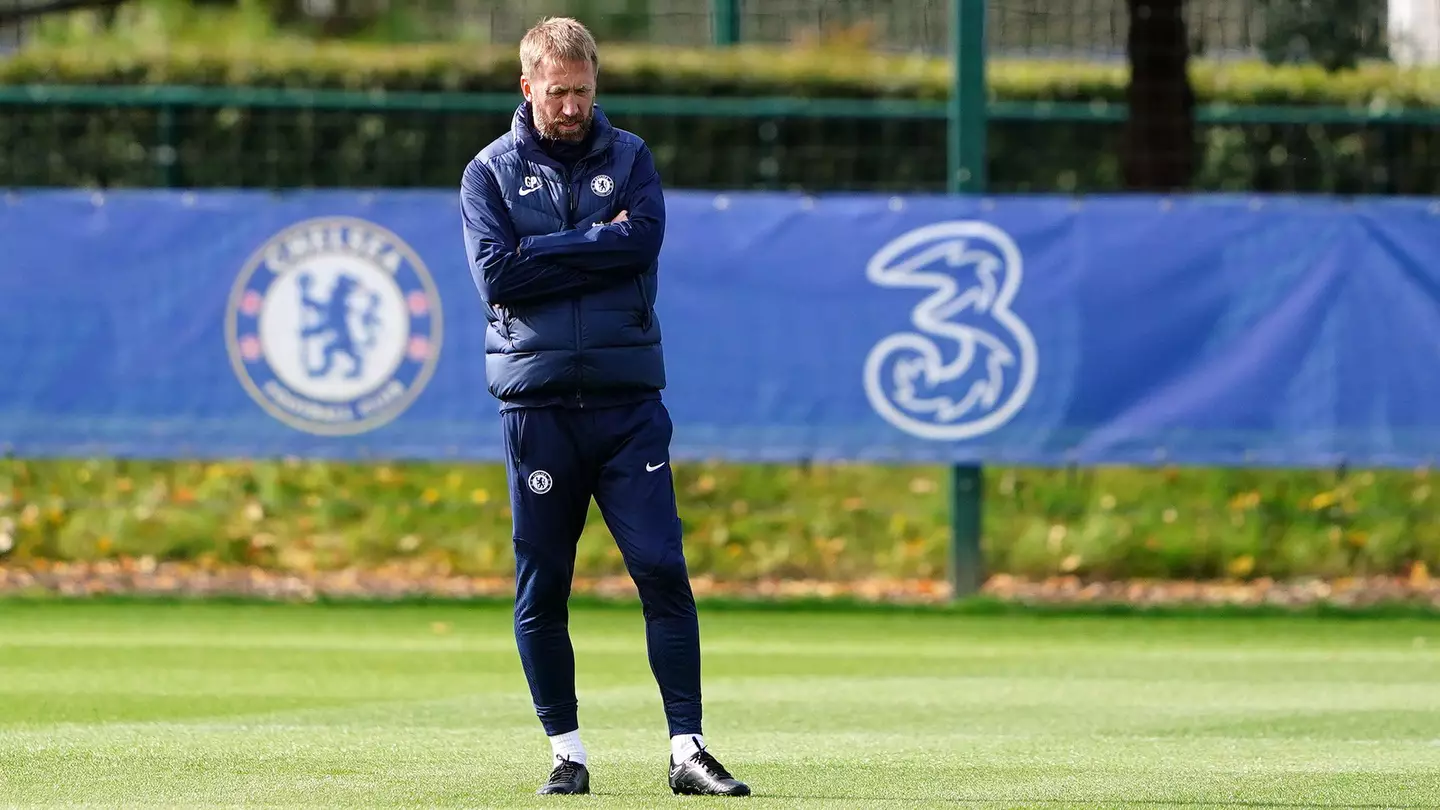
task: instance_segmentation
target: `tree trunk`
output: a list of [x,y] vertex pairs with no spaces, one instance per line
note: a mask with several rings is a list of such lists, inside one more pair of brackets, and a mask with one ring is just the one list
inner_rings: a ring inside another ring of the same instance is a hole
[[1127,0],[1130,21],[1127,45],[1132,74],[1127,93],[1129,116],[1125,132],[1122,163],[1126,188],[1138,191],[1168,191],[1188,188],[1195,170],[1196,152],[1194,133],[1194,96],[1187,71],[1189,49],[1183,12],[1184,0]]

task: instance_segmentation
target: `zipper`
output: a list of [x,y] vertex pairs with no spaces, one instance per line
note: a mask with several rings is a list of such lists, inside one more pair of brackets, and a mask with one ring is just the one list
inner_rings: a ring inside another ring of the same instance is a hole
[[[583,362],[579,362],[583,356],[582,343],[582,328],[580,312],[580,297],[575,295],[572,299],[572,309],[576,343],[577,371],[577,378],[575,394],[578,407],[583,408]],[[566,170],[564,175],[566,200],[566,228],[574,227],[574,218],[576,207],[573,191],[573,168]]]

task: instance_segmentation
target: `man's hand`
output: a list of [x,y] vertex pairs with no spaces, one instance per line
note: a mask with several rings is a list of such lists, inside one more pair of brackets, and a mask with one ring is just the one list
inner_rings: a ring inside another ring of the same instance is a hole
[[627,211],[622,210],[615,218],[611,220],[610,224],[620,223],[623,222],[628,221]]

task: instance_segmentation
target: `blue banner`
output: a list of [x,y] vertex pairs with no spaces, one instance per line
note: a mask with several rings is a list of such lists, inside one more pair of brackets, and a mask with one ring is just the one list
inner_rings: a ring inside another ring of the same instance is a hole
[[[676,458],[997,462],[1036,464],[1412,465],[1433,463],[1440,452],[1440,204],[1426,200],[1339,201],[1264,197],[971,198],[671,192],[657,308],[664,336]],[[498,407],[486,392],[483,357],[485,318],[463,254],[458,191],[366,192],[15,192],[0,201],[0,449],[20,456],[265,457],[500,459]]]

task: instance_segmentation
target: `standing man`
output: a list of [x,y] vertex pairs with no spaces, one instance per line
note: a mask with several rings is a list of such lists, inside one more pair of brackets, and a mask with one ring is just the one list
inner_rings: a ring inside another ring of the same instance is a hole
[[589,31],[573,18],[551,18],[533,27],[520,42],[523,99],[507,132],[480,151],[462,173],[462,216],[469,265],[486,313],[485,361],[489,392],[500,401],[508,467],[516,567],[515,636],[537,716],[552,744],[555,765],[539,793],[586,793],[590,789],[586,750],[580,741],[568,606],[576,549],[593,495],[642,600],[649,661],[662,698],[671,740],[669,783],[675,793],[744,796],[750,793],[709,753],[701,735],[701,667],[697,615],[685,559],[668,452],[673,427],[659,394],[665,383],[660,327],[654,308],[665,217],[663,194],[651,153],[641,138],[612,126],[594,103],[598,69],[597,46]]

